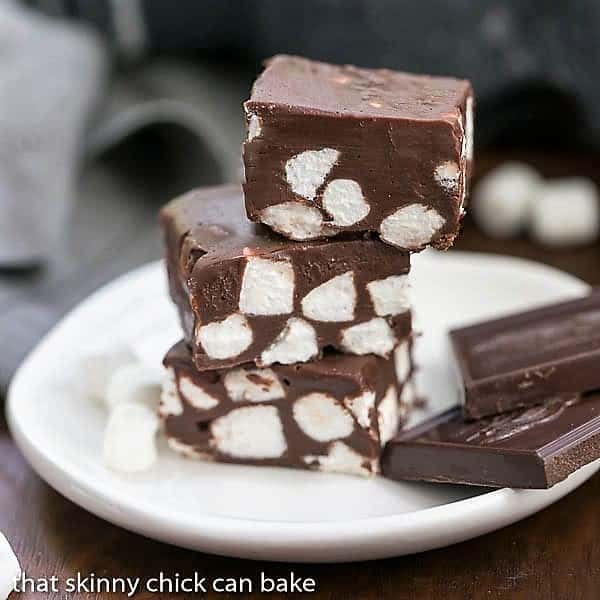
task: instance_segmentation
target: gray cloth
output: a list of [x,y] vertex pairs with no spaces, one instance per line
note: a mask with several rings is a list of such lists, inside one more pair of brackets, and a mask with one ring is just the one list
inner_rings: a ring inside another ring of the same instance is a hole
[[[193,186],[238,180],[241,175],[240,145],[243,133],[243,120],[240,105],[250,85],[250,76],[218,65],[193,65],[178,61],[155,61],[114,78],[106,92],[106,99],[94,114],[93,126],[84,136],[82,131],[77,146],[81,148],[70,174],[78,182],[74,189],[72,207],[57,245],[46,248],[41,265],[28,270],[0,270],[0,339],[3,343],[0,355],[0,393],[4,392],[14,370],[39,339],[65,312],[100,286],[127,270],[161,256],[162,251],[156,216],[159,207],[171,197]],[[43,144],[51,144],[52,129],[39,126],[38,134]],[[14,224],[4,220],[0,226],[10,229]],[[48,185],[53,186],[49,173]]]

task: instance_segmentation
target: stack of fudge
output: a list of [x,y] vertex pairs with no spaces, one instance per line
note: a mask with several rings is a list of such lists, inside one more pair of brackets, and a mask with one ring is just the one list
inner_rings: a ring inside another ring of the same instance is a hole
[[294,467],[366,475],[380,472],[384,446],[397,434],[416,399],[413,380],[411,309],[407,295],[411,253],[430,246],[446,250],[458,234],[472,166],[473,94],[468,81],[324,64],[296,57],[278,56],[269,61],[245,105],[248,132],[244,147],[245,181],[243,188],[233,185],[195,190],[169,203],[160,214],[166,244],[169,290],[180,316],[184,338],[164,357],[168,375],[160,408],[170,446],[186,456],[223,462]]

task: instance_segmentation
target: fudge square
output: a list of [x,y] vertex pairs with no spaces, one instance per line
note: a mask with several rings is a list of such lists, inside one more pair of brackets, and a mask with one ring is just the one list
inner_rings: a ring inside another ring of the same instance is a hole
[[473,93],[469,81],[409,74],[386,70],[370,70],[347,66],[336,66],[291,56],[276,56],[268,62],[265,70],[255,83],[250,98],[245,104],[248,132],[244,148],[246,209],[250,220],[263,223],[292,240],[316,239],[348,231],[377,232],[384,241],[404,250],[417,250],[429,245],[442,249],[448,248],[456,237],[464,210],[473,153]]
[[201,372],[196,369],[188,346],[182,341],[171,349],[164,360],[167,371],[160,409],[169,445],[176,451],[190,458],[234,463],[314,469],[369,476],[380,471],[380,458],[384,445],[394,436],[414,402],[412,385],[411,338],[407,337],[398,346],[393,356],[383,358],[372,355],[360,356],[329,352],[319,361],[294,365],[277,365],[264,369],[248,364],[229,369]]
[[318,359],[323,349],[329,347],[359,355],[371,353],[385,357],[389,356],[401,339],[410,333],[411,321],[407,291],[409,255],[376,240],[355,236],[326,241],[293,242],[247,220],[240,187],[231,185],[193,191],[173,201],[161,211],[161,220],[165,236],[170,293],[179,311],[186,340],[192,347],[197,368],[201,370],[229,367],[250,361],[264,367],[276,363],[288,364]]

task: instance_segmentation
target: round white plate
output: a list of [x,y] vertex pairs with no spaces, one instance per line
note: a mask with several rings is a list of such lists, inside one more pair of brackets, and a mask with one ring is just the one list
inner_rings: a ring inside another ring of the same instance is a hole
[[[318,562],[372,559],[422,551],[466,540],[517,521],[558,500],[585,481],[599,468],[600,463],[590,464],[550,490],[530,491],[409,483],[283,469],[234,466],[195,462],[180,458],[162,445],[160,459],[151,471],[125,478],[106,469],[101,460],[102,436],[106,415],[101,407],[77,394],[78,364],[81,355],[124,341],[133,345],[143,360],[159,366],[163,353],[180,336],[175,314],[167,297],[162,264],[155,263],[132,272],[94,294],[54,328],[22,365],[11,386],[7,409],[11,430],[19,447],[40,476],[69,499],[108,521],[152,538],[211,553],[257,559]],[[417,347],[417,361],[422,368],[421,387],[436,411],[455,403],[455,390],[446,338],[448,327],[583,294],[588,287],[571,276],[534,263],[512,259],[454,252],[439,254],[426,252],[414,257],[413,281],[417,328],[423,332]]]

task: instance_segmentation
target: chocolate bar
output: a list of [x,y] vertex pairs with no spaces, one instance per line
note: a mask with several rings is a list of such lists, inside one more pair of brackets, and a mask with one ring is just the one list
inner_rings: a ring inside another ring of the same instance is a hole
[[472,422],[464,422],[459,409],[455,408],[414,428],[401,432],[387,446],[382,463],[384,476],[394,479],[502,487],[529,488],[548,488],[561,481],[579,468],[600,457],[600,392],[580,398],[576,396],[547,398],[543,404]]
[[288,364],[318,359],[324,347],[332,347],[354,354],[372,353],[388,357],[399,341],[410,333],[411,323],[407,293],[408,255],[375,240],[354,236],[334,240],[295,243],[275,234],[265,227],[253,224],[245,218],[242,193],[238,186],[223,186],[193,191],[172,202],[160,212],[167,246],[167,265],[171,295],[179,310],[186,340],[192,345],[197,368],[201,370],[230,367],[250,361],[264,367],[276,363]]
[[246,208],[250,219],[267,225],[288,238],[296,240],[317,239],[348,231],[377,232],[383,241],[405,250],[418,250],[429,244],[446,250],[457,235],[464,210],[473,153],[473,94],[469,81],[409,74],[382,69],[374,70],[332,65],[291,56],[278,56],[268,61],[266,69],[255,83],[250,98],[245,104],[248,132],[244,148]]
[[461,396],[465,418],[479,418],[538,403],[552,395],[580,393],[600,388],[600,289],[586,297],[529,311],[455,330],[450,335],[462,381]]
[[164,386],[160,410],[169,444],[176,451],[191,458],[232,463],[303,468],[367,475],[379,472],[380,457],[384,444],[394,436],[412,403],[412,387],[407,385],[412,375],[410,339],[406,338],[397,348],[394,358],[383,358],[372,355],[358,356],[329,352],[319,361],[288,366],[284,364],[262,369],[250,364],[223,370],[197,371],[187,344],[181,342],[171,349],[164,360],[168,375]]

